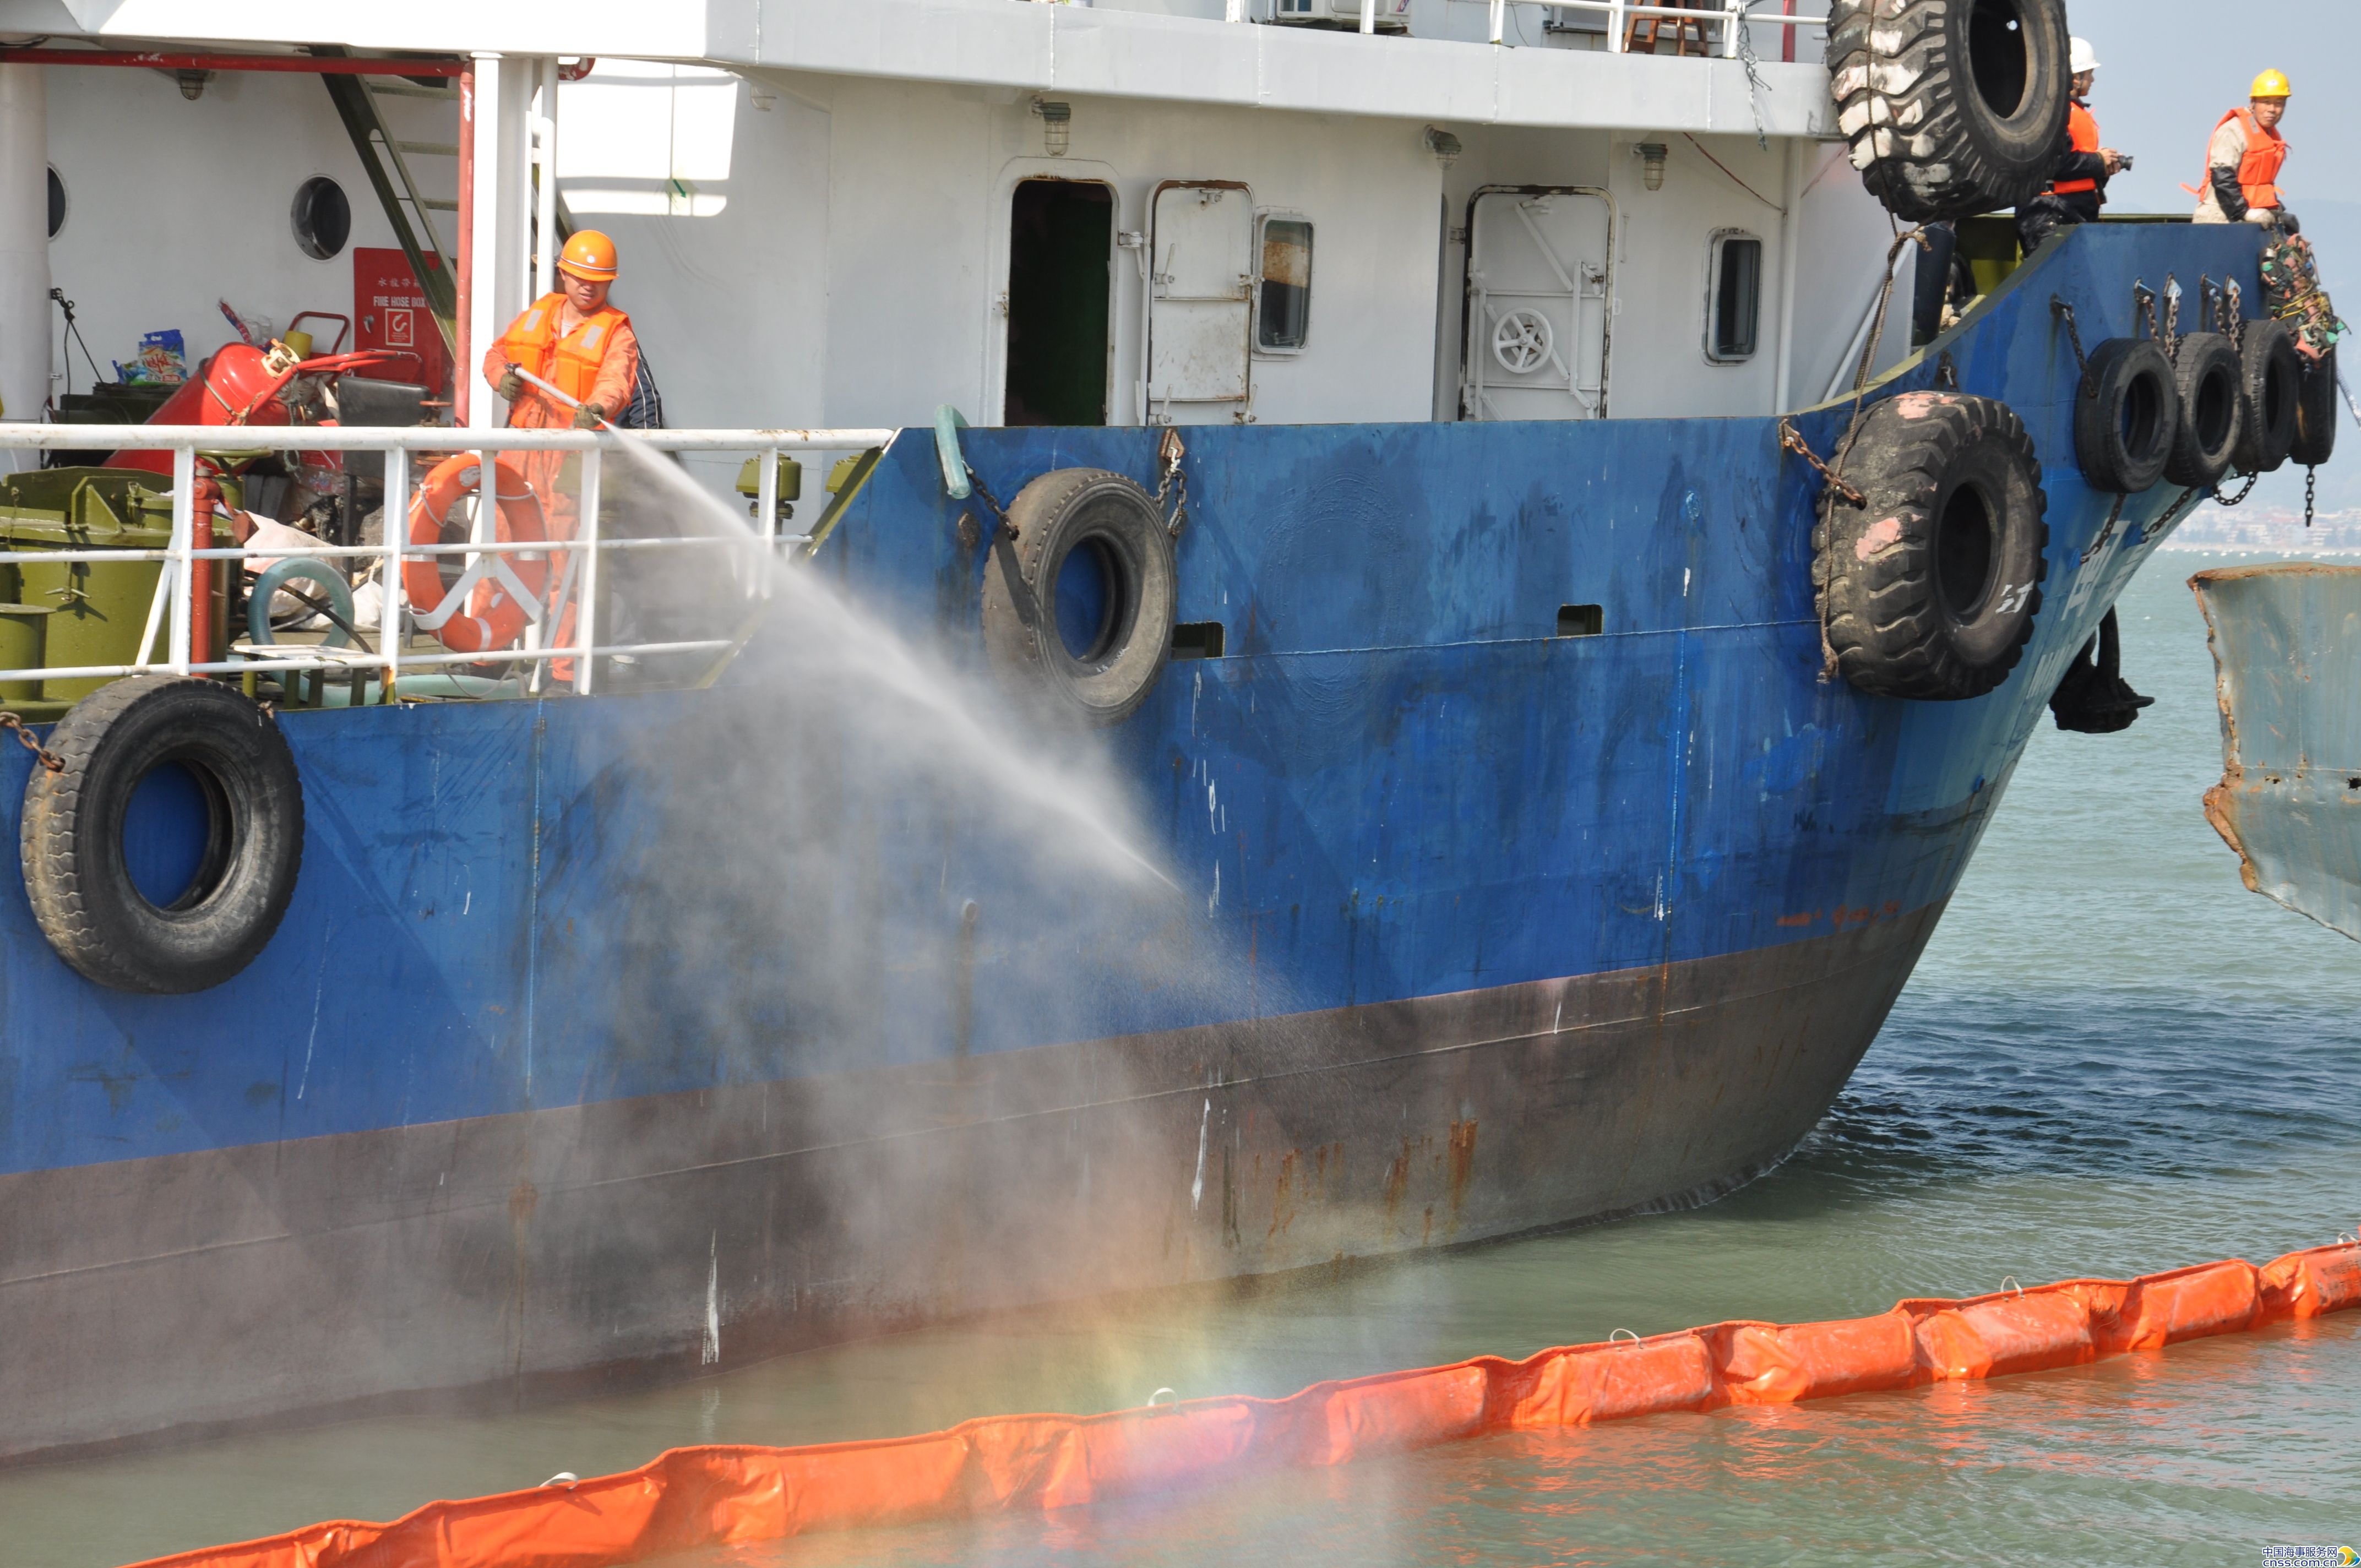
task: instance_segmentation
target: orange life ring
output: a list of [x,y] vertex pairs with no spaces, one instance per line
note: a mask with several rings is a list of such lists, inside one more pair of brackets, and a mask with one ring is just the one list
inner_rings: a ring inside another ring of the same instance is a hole
[[[491,568],[500,562],[535,602],[542,597],[547,576],[547,557],[532,552],[480,554],[453,591],[478,577],[467,602],[432,628],[442,643],[454,652],[483,652],[506,648],[517,641],[531,619],[528,609]],[[479,488],[479,463],[476,454],[459,453],[445,459],[428,473],[418,490],[410,513],[409,543],[415,548],[440,545],[444,521],[462,497]],[[502,542],[540,543],[548,539],[542,508],[521,469],[508,455],[497,459],[497,537]],[[401,564],[402,585],[414,616],[430,620],[441,608],[446,592],[439,571],[440,555],[408,555]]]

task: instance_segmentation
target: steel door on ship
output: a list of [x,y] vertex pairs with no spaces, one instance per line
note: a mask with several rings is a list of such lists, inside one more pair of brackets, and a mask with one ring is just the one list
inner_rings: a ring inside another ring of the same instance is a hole
[[1590,187],[1481,189],[1470,202],[1463,354],[1462,415],[1473,420],[1555,420],[1606,417],[1613,214],[1607,193]]
[[1224,181],[1173,182],[1159,186],[1152,203],[1148,400],[1149,423],[1172,424],[1246,418],[1250,409],[1254,212],[1251,193],[1244,185]]

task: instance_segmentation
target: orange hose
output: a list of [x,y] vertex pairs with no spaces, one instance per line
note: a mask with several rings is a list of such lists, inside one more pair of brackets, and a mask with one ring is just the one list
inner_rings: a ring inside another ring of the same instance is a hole
[[260,1541],[159,1558],[138,1568],[602,1568],[698,1547],[761,1541],[812,1531],[1011,1509],[1060,1508],[1287,1464],[1316,1466],[1492,1432],[1573,1426],[1637,1415],[1796,1400],[2050,1368],[2361,1306],[2361,1245],[2343,1243],[2288,1255],[2261,1268],[2235,1259],[2121,1281],[2078,1279],[1960,1300],[1911,1299],[1875,1317],[1795,1325],[1732,1321],[1639,1340],[1548,1349],[1519,1363],[1494,1357],[1313,1386],[1286,1398],[1217,1398],[1093,1416],[1039,1415],[983,1418],[928,1436],[790,1448],[713,1446],[671,1450],[638,1469],[575,1484],[425,1506],[390,1524],[330,1521]]

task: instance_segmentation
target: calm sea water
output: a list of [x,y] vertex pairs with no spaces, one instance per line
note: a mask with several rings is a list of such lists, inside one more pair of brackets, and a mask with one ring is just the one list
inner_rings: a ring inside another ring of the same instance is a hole
[[[372,1421],[115,1460],[0,1473],[0,1561],[30,1568],[85,1568],[332,1518],[387,1519],[422,1502],[631,1466],[667,1446],[709,1441],[785,1443],[925,1431],[992,1410],[1120,1408],[1158,1389],[1279,1395],[1315,1380],[1743,1316],[1794,1321],[1874,1312],[1905,1294],[1963,1294],[2073,1274],[2123,1275],[2236,1254],[2259,1260],[2361,1224],[2361,948],[2246,892],[2198,805],[2221,760],[2203,629],[2182,579],[2204,560],[2160,555],[2123,603],[2126,674],[2159,702],[2124,736],[2038,735],[1959,896],[1883,1035],[1829,1119],[1784,1168],[1713,1207],[1400,1264],[1344,1283],[1269,1291],[1250,1299],[932,1332],[785,1359],[698,1386],[494,1419]],[[831,1536],[672,1560],[678,1568],[802,1568],[825,1564],[1210,1564],[1257,1560],[1422,1563],[2259,1563],[2266,1543],[2361,1543],[2361,1314],[2063,1372],[1937,1389],[1478,1441],[1398,1458],[1062,1513]]]

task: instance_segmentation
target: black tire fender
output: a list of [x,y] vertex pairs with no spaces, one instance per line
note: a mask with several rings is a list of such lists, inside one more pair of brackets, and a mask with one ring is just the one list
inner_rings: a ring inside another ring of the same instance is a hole
[[2225,335],[2200,332],[2180,339],[2173,356],[2180,415],[2172,447],[2164,468],[2164,477],[2175,485],[2202,489],[2213,488],[2231,466],[2243,422],[2242,374],[2239,356]]
[[2178,397],[2172,366],[2160,346],[2149,338],[2120,338],[2104,341],[2092,353],[2077,397],[2074,420],[2075,450],[2086,484],[2094,490],[2137,495],[2153,487],[2160,478],[2179,426]]
[[[1007,508],[1008,528],[995,532],[984,571],[982,619],[987,652],[993,665],[1020,696],[1038,698],[1054,713],[1094,726],[1117,724],[1145,703],[1169,658],[1177,607],[1177,572],[1173,542],[1153,499],[1136,482],[1113,471],[1062,468],[1028,482]],[[1059,582],[1080,552],[1097,571],[1103,613],[1077,645],[1058,626]]]
[[1929,392],[1901,395],[1872,407],[1844,458],[1841,476],[1867,502],[1854,506],[1833,485],[1823,490],[1813,542],[1817,608],[1839,671],[1854,687],[1877,695],[1931,700],[1965,700],[1998,688],[2019,662],[2040,609],[2048,535],[2040,466],[2021,421],[2004,403],[1984,398]]
[[2334,348],[2318,359],[2305,359],[2299,398],[2295,436],[2290,450],[2290,460],[2306,466],[2316,466],[2329,462],[2334,451],[2341,411]]
[[2239,437],[2233,453],[2232,466],[2244,475],[2273,472],[2285,465],[2296,438],[2304,366],[2291,332],[2282,322],[2266,319],[2244,323],[2239,344],[2242,404]]
[[2068,115],[2070,91],[2070,44],[2063,0],[1835,0],[1829,8],[1828,58],[1839,126],[1869,189],[1899,218],[1914,224],[1956,218],[2023,204],[2047,185]]
[[[202,679],[158,674],[120,679],[80,700],[53,729],[47,748],[65,764],[58,773],[36,764],[27,786],[20,844],[26,888],[35,918],[59,956],[85,978],[115,990],[153,994],[190,993],[221,984],[245,969],[265,948],[285,914],[300,873],[303,829],[302,784],[291,753],[272,716],[229,686]],[[171,905],[159,908],[135,886],[125,853],[125,817],[136,788],[151,771],[172,762],[186,768],[205,801],[210,828],[195,876]]]

